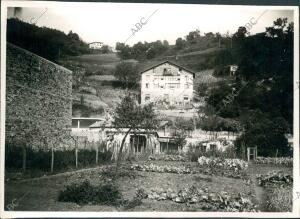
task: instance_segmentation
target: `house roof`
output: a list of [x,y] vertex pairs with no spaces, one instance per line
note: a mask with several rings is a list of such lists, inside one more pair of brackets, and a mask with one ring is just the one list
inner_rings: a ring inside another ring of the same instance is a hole
[[151,69],[166,63],[170,63],[169,64],[177,67],[180,68],[184,69],[184,70],[193,75],[193,78],[195,78],[195,72],[192,71],[188,69],[187,68],[175,63],[168,60],[166,61],[162,61],[160,62],[149,67],[149,66],[145,68],[145,69],[140,72],[140,74],[142,74],[147,71]]
[[102,42],[96,41],[95,42],[91,42],[87,44],[89,45],[97,43],[104,44]]
[[102,121],[97,121],[88,127],[90,128],[94,128],[107,127],[111,127],[112,126],[111,122],[104,120],[100,120]]
[[170,121],[166,120],[162,120],[164,121],[160,121],[159,124],[159,128],[163,127],[170,123]]
[[106,119],[98,117],[97,117],[72,117],[72,120],[96,120],[97,122],[97,120],[101,121],[102,119],[102,121]]

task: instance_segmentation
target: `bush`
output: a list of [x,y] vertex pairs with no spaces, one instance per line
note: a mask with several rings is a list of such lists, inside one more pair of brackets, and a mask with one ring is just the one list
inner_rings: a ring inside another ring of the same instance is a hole
[[79,103],[73,102],[72,107],[72,112],[74,116],[74,112],[80,111],[81,115],[81,116],[85,117],[89,117],[92,113],[97,114],[102,114],[104,112],[104,108],[102,107],[100,107],[96,109],[93,108],[84,104],[85,103]]
[[206,157],[203,156],[198,158],[198,162],[200,166],[205,166],[214,168],[215,167],[220,168],[233,170],[235,171],[244,170],[248,168],[248,163],[242,160],[238,159],[226,159],[222,158]]
[[[27,168],[38,169],[45,171],[46,171],[50,170],[51,154],[51,152],[39,149],[35,150],[34,151],[31,147],[27,147],[26,150],[26,166]],[[21,169],[23,160],[22,146],[17,146],[13,144],[8,144],[7,142],[5,145],[5,168],[12,168]]]
[[187,153],[187,158],[192,162],[197,162],[199,157],[203,156],[207,157],[211,157],[228,158],[236,158],[235,148],[231,146],[227,146],[224,151],[218,150],[209,150],[203,151],[201,148],[202,144],[201,143],[197,145],[193,148],[191,145]]
[[65,202],[74,202],[78,204],[86,204],[90,203],[97,204],[101,204],[114,205],[118,204],[122,197],[121,194],[116,186],[112,184],[107,184],[96,186],[91,185],[89,181],[85,179],[85,181],[78,183],[73,183],[70,185],[66,186],[66,188],[60,192],[58,199],[58,201]]
[[292,211],[293,201],[292,187],[286,187],[278,188],[278,187],[273,189],[267,193],[267,210],[271,212],[290,212]]

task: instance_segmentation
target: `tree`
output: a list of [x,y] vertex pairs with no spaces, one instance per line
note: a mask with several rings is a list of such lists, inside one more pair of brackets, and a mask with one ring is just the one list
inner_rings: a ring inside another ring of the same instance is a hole
[[130,85],[135,84],[138,82],[139,76],[137,69],[137,67],[134,63],[130,62],[125,62],[123,61],[116,66],[116,71],[115,69],[114,76],[121,82],[122,82],[125,87],[127,87]]
[[[277,18],[271,27],[267,27],[265,32],[256,34],[251,36],[246,36],[247,31],[245,27],[240,27],[238,31],[234,35],[234,46],[232,50],[232,59],[239,67],[236,73],[236,80],[233,84],[237,84],[241,81],[247,81],[247,86],[241,90],[232,103],[222,110],[219,115],[228,117],[234,111],[240,111],[240,116],[239,120],[243,126],[243,133],[236,141],[235,145],[237,150],[243,154],[245,150],[244,146],[251,147],[257,146],[259,155],[262,156],[274,156],[278,153],[281,156],[292,155],[285,135],[292,132],[293,122],[293,32],[293,23],[288,23],[287,18]],[[213,106],[217,106],[216,104],[219,100],[224,98],[221,92],[227,93],[225,88],[220,90],[211,95],[210,101]]]
[[237,31],[233,36],[234,38],[241,39],[246,37],[247,31],[246,27],[242,26],[240,27],[239,27]]
[[182,49],[185,45],[185,40],[184,40],[180,37],[181,38],[177,38],[175,46],[176,46],[176,49]]
[[116,168],[117,173],[120,163],[123,149],[125,141],[130,132],[139,130],[141,128],[149,131],[156,128],[158,123],[156,117],[152,104],[142,106],[137,103],[132,94],[128,93],[125,96],[116,108],[114,115],[113,121],[113,125],[118,129],[127,129],[127,130],[122,140],[120,148],[118,154]]
[[207,32],[209,33],[205,33],[205,37],[209,39],[210,38],[214,38],[215,36],[215,34],[211,32]]
[[188,42],[192,44],[196,44],[197,42],[200,38],[201,37],[200,32],[199,30],[195,30],[197,31],[193,31],[189,32],[189,33],[186,37],[187,42]]
[[167,48],[169,47],[169,42],[166,40],[163,41],[163,46]]
[[24,22],[15,18],[7,19],[7,41],[23,48],[32,52],[49,60],[53,61],[57,61],[62,57],[68,55],[73,56],[91,52],[90,51],[87,43],[83,42],[80,38],[78,34],[71,31],[67,34],[63,32],[58,30],[45,27],[39,27],[35,25]]
[[194,127],[193,121],[191,120],[187,120],[181,117],[175,119],[174,126],[175,130],[171,134],[175,139],[175,144],[179,145],[177,146],[181,148],[183,147],[183,146],[186,142],[186,138],[189,134],[189,132],[193,131]]
[[110,52],[110,49],[108,45],[103,45],[100,50],[103,54],[106,54]]
[[131,49],[128,45],[126,45],[123,43],[117,42],[116,45],[116,50],[119,52],[117,52],[119,56],[123,59],[128,59],[132,58]]
[[270,118],[264,113],[258,110],[250,112],[243,116],[242,120],[244,131],[242,135],[238,137],[235,143],[236,148],[238,153],[242,154],[245,149],[241,145],[245,145],[248,147],[257,147],[259,156],[267,156],[265,157],[274,156],[291,156],[292,154],[290,149],[288,145],[288,142],[285,136],[286,131],[288,127],[287,122],[281,117],[274,118]]

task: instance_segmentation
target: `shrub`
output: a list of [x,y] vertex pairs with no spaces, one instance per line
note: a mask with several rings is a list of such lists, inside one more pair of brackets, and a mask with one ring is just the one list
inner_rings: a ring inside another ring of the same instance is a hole
[[167,154],[168,155],[162,154],[164,155],[150,155],[148,158],[149,161],[154,160],[170,161],[179,161],[183,162],[188,161],[186,157],[178,154],[173,155]]
[[116,186],[112,184],[107,184],[96,186],[91,185],[89,181],[85,179],[85,181],[78,183],[73,183],[70,185],[66,186],[66,188],[60,192],[58,199],[58,201],[67,202],[74,202],[78,204],[88,204],[86,203],[101,204],[114,205],[118,204],[122,197],[121,194]]
[[236,171],[243,170],[247,169],[248,165],[248,163],[242,160],[238,159],[226,159],[222,158],[206,157],[203,156],[198,158],[198,162],[200,166],[217,167],[221,167],[225,169],[230,169]]
[[186,155],[189,161],[190,160],[192,162],[197,162],[199,157],[203,156],[208,157],[213,157],[228,158],[226,159],[232,158],[236,158],[235,148],[231,146],[227,146],[224,151],[218,150],[208,150],[204,151],[201,147],[203,146],[201,143],[195,146],[194,148],[191,144],[188,151]]
[[190,146],[190,148],[187,153],[187,155],[188,159],[192,162],[197,162],[198,158],[203,155],[204,152],[199,149],[200,148],[196,148],[193,150]]
[[[27,147],[26,150],[26,166],[27,168],[38,169],[45,171],[49,170],[50,168],[51,154],[49,151],[40,149],[33,150],[33,148],[31,147]],[[6,143],[5,146],[5,167],[8,168],[14,168],[18,169],[22,168],[22,163],[23,157],[22,150],[22,146],[11,144]]]
[[286,187],[278,188],[278,187],[273,189],[267,193],[267,210],[271,212],[291,212],[292,210],[293,202],[292,187]]

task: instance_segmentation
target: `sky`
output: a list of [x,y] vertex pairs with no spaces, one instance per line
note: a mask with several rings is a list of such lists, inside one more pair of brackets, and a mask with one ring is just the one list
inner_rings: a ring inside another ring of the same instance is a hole
[[289,22],[293,20],[293,10],[285,10],[262,8],[258,6],[233,6],[182,4],[145,4],[123,3],[60,3],[62,4],[49,5],[34,7],[23,7],[21,11],[14,15],[13,7],[8,9],[8,17],[16,16],[26,22],[34,22],[38,26],[44,26],[57,29],[67,33],[71,30],[77,33],[87,43],[98,41],[114,47],[117,41],[132,45],[140,41],[145,41],[150,42],[158,40],[167,40],[170,44],[174,44],[177,38],[186,36],[191,31],[199,29],[202,34],[210,32],[225,34],[227,31],[231,34],[237,31],[239,26],[244,26],[248,23],[256,23],[250,26],[249,30],[251,34],[265,31],[265,27],[272,26],[274,20],[280,17],[287,17]]

